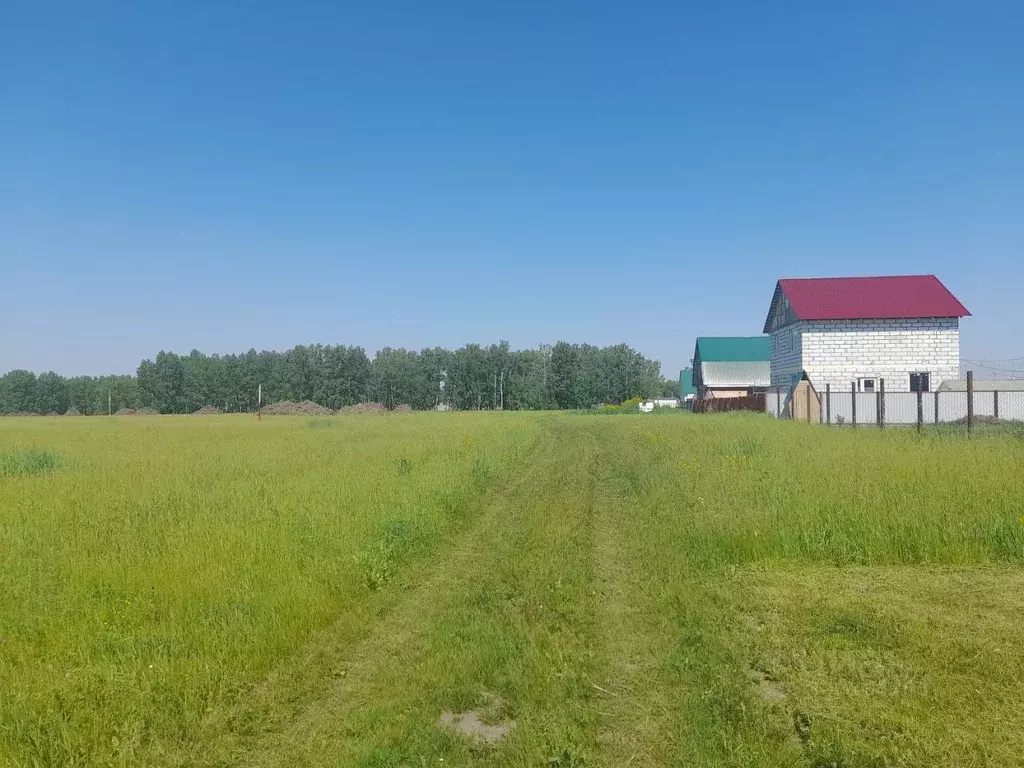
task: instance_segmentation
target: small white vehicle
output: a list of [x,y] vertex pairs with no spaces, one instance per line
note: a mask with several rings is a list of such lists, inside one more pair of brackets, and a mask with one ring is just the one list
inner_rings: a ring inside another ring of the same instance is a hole
[[649,398],[639,403],[638,407],[641,412],[650,413],[656,408],[679,408],[679,400],[675,398]]

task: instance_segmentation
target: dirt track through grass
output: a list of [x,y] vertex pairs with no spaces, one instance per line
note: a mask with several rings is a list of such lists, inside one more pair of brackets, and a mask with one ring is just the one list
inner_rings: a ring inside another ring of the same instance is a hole
[[[185,420],[33,422],[0,449],[51,448],[67,459],[54,472],[10,478],[0,485],[3,561],[0,678],[10,695],[0,706],[0,764],[19,766],[477,766],[809,766],[1016,765],[1022,747],[1012,710],[1024,693],[1020,592],[1024,546],[1022,442],[1011,434],[976,439],[821,430],[745,417],[589,417],[574,415],[457,414],[352,420],[340,431],[284,420],[258,426],[223,416],[193,427]],[[484,723],[513,727],[493,745],[476,741],[440,723],[442,713],[476,713]],[[117,468],[110,464],[124,444],[133,449]]]
[[[552,467],[566,457],[550,434],[546,437],[513,479],[487,496],[473,524],[417,574],[425,580],[410,587],[349,651],[337,659],[334,680],[319,697],[307,705],[282,730],[261,736],[231,758],[252,766],[279,766],[316,763],[345,764],[392,762],[391,755],[409,757],[417,754],[416,738],[434,741],[441,736],[435,725],[441,710],[467,702],[471,704],[497,686],[490,680],[461,681],[462,690],[455,693],[460,681],[434,676],[460,672],[475,659],[461,656],[445,643],[435,648],[430,641],[440,625],[446,629],[454,613],[464,622],[480,600],[487,605],[495,596],[489,594],[488,573],[494,566],[510,532],[510,523],[528,518],[530,526],[536,522],[530,508],[551,493]],[[398,691],[422,691],[425,695],[413,701]],[[362,739],[338,738],[354,731],[362,732]],[[334,640],[328,632],[321,642]]]
[[[591,475],[569,460],[571,453],[586,467],[593,446],[572,445],[550,432],[513,482],[491,497],[474,525],[441,560],[425,582],[411,590],[356,648],[346,663],[346,673],[281,732],[259,743],[240,763],[259,766],[310,765],[407,765],[433,753],[455,765],[502,760],[528,764],[540,753],[554,757],[580,755],[586,747],[592,720],[586,709],[592,603],[587,594],[590,551],[587,535],[593,485]],[[509,740],[494,748],[482,748],[437,726],[442,711],[470,710],[497,696],[504,708],[494,716],[519,724]]]

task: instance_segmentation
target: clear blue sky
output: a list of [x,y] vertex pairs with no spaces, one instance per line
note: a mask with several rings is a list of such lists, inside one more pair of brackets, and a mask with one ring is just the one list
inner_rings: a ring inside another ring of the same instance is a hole
[[604,344],[624,341],[662,362],[670,377],[689,359],[697,334],[759,334],[778,276],[937,273],[975,314],[963,324],[962,354],[983,359],[1024,356],[1024,2],[1000,2],[479,2],[67,2],[6,0],[0,14],[0,366],[74,373],[128,372],[158,350],[228,352],[317,342],[418,347],[508,340],[518,348],[561,339]]

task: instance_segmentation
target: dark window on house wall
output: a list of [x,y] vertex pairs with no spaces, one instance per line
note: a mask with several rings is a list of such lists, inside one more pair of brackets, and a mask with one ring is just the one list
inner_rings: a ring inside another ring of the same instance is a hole
[[930,373],[911,373],[909,376],[911,392],[930,392]]
[[875,392],[875,380],[871,378],[863,378],[859,380],[860,386],[860,392]]

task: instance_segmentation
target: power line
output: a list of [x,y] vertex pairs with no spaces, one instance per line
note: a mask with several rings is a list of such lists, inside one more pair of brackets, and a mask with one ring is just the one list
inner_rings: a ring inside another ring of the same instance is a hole
[[989,374],[994,373],[1010,379],[1024,379],[1024,371],[1018,370],[985,369],[982,370]]
[[962,362],[968,362],[974,364],[980,365],[988,363],[1003,363],[1024,361],[1024,356],[1000,360],[969,360],[965,358],[960,358]]
[[1024,361],[1018,365],[1000,363],[1000,364],[993,365],[994,361],[979,361],[962,359],[961,362],[967,364],[988,368],[1011,368],[1013,369],[1024,368]]
[[967,363],[976,368],[979,368],[987,372],[992,372],[1004,374],[1012,374],[1020,377],[1024,377],[1024,367],[1020,368],[1009,368],[982,364],[976,361],[967,361],[961,361]]

